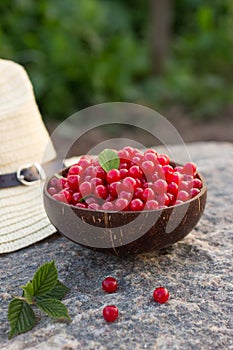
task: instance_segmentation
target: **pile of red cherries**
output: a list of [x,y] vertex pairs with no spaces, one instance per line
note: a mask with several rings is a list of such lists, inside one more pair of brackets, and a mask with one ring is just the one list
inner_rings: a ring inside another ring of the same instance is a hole
[[159,154],[153,149],[148,149],[143,152],[135,148],[130,147],[126,147],[121,150],[115,152],[120,162],[118,168],[114,168],[107,171],[101,165],[97,157],[92,157],[88,155],[81,157],[77,163],[71,166],[65,176],[59,178],[55,176],[50,180],[48,187],[48,192],[53,198],[57,200],[79,208],[94,210],[111,211],[131,211],[154,210],[181,204],[198,195],[202,187],[202,182],[198,176],[196,170],[196,164],[189,162],[181,166],[173,164],[167,154]]

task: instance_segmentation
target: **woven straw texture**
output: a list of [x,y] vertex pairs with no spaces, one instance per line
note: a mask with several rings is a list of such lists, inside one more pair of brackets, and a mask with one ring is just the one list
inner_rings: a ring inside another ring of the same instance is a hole
[[[44,154],[47,145],[49,141],[49,135],[44,125],[36,103],[31,83],[23,67],[11,61],[0,59],[0,164],[0,174],[4,174],[16,172],[18,168],[31,163],[51,160],[56,157],[56,153],[54,149],[50,148],[48,153]],[[6,253],[20,249],[40,240],[50,235],[55,232],[55,228],[50,224],[43,207],[41,184],[38,182],[31,186],[18,186],[4,189],[0,189],[0,253]]]

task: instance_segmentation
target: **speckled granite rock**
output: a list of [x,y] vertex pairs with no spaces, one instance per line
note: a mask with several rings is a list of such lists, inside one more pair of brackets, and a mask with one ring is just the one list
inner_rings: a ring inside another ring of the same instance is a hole
[[[173,350],[196,349],[233,349],[233,272],[232,268],[233,246],[233,144],[221,143],[197,143],[188,145],[192,159],[198,164],[198,169],[206,176],[208,187],[208,203],[203,217],[197,226],[185,239],[166,249],[159,252],[122,258],[96,253],[80,247],[57,235],[30,247],[14,253],[1,256],[0,261],[1,274],[0,279],[0,346],[1,350],[54,350],[85,349],[89,350],[126,349],[140,350],[145,349]],[[18,287],[29,280],[39,265],[54,258],[61,278],[71,289],[65,301],[73,321],[69,324],[59,323],[43,316],[33,330],[8,341],[7,336],[9,329],[7,318],[7,311],[10,295],[19,292]],[[168,303],[159,306],[151,300],[153,289],[160,285],[164,285],[169,289],[171,297]],[[120,314],[116,323],[108,324],[102,319],[102,307],[112,302],[118,306]],[[120,287],[117,293],[105,294],[101,289],[101,280],[108,275],[113,275],[118,279]]]

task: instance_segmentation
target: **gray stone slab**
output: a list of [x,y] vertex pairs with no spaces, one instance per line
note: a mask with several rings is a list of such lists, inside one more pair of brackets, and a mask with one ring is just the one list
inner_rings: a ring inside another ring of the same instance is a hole
[[[201,220],[194,230],[183,240],[168,248],[158,252],[122,258],[114,256],[108,256],[80,247],[60,236],[56,235],[42,242],[17,252],[0,256],[0,350],[54,350],[83,349],[91,350],[124,349],[140,350],[145,349],[173,350],[188,349],[233,349],[233,271],[232,267],[233,249],[233,143],[195,143],[188,146],[192,160],[197,163],[199,169],[207,179],[208,191],[208,200],[205,212]],[[59,272],[59,278],[72,289],[64,301],[68,308],[72,319],[71,324],[59,323],[43,316],[32,331],[18,336],[8,342],[7,335],[9,328],[7,317],[7,309],[11,294],[19,293],[19,286],[26,283],[32,276],[40,264],[54,259]],[[160,305],[152,301],[152,295],[154,288],[161,285],[167,287],[171,296],[168,303]],[[119,281],[119,290],[113,294],[105,294],[101,288],[102,279],[108,275],[114,275]],[[116,304],[119,309],[119,319],[113,323],[106,323],[102,317],[102,309],[107,304]]]

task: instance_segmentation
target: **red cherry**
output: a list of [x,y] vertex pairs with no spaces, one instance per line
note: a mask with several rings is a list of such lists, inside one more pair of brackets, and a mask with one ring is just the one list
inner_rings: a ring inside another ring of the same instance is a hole
[[167,289],[163,287],[159,287],[155,289],[153,293],[153,297],[155,301],[161,304],[166,303],[169,298],[169,293]]
[[158,194],[155,199],[156,199],[159,204],[159,206],[168,206],[170,202],[170,200],[167,194],[165,193],[160,193],[162,194]]
[[133,195],[132,194],[131,192],[125,191],[124,190],[119,193],[119,198],[124,198],[128,200],[129,202],[131,200]]
[[202,187],[202,181],[200,179],[196,178],[192,180],[192,184],[194,188],[196,188],[201,189]]
[[121,163],[125,162],[126,161],[130,160],[129,152],[127,150],[123,149],[124,150],[119,150],[117,153]]
[[141,198],[145,203],[148,200],[153,200],[155,198],[155,194],[153,190],[154,189],[148,188],[144,189],[144,190],[141,196]]
[[68,172],[68,176],[71,175],[78,175],[82,176],[84,172],[83,168],[81,166],[77,165],[72,165],[74,166],[71,166]]
[[170,165],[165,165],[163,168],[163,173],[164,171],[165,178],[168,183],[172,182],[174,180],[173,176],[174,170]]
[[142,211],[144,209],[144,205],[143,201],[137,198],[135,199],[133,199],[130,203],[130,210],[133,211]]
[[196,195],[200,193],[200,189],[196,188],[192,188],[190,192],[192,198],[196,196]]
[[132,159],[132,155],[133,156],[135,152],[133,147],[127,146],[123,148],[123,151],[127,151],[130,159],[131,157]]
[[87,176],[91,176],[91,178],[96,177],[97,173],[97,170],[95,166],[91,165],[87,167],[85,171],[85,175]]
[[103,180],[107,179],[106,178],[106,173],[102,167],[98,166],[96,166],[97,171],[96,176],[97,177]]
[[115,208],[117,211],[121,211],[126,210],[129,204],[129,201],[127,199],[123,198],[118,198],[115,203]]
[[121,164],[120,162],[119,170],[124,169],[128,169],[128,163],[127,162],[123,162],[124,161],[122,158],[122,162]]
[[141,197],[144,191],[143,188],[139,187],[137,187],[134,192],[134,196],[132,197],[137,198],[141,199]]
[[112,195],[113,197],[117,197],[118,196],[118,192],[120,191],[121,184],[118,180],[118,182],[112,182],[110,185],[109,183],[108,190],[111,196]]
[[78,162],[77,165],[79,165],[84,171],[90,164],[91,166],[91,161],[88,159],[84,157],[85,158],[81,158]]
[[158,153],[153,149],[147,149],[144,153],[145,156],[147,153],[152,153],[156,155],[158,155]]
[[134,156],[132,159],[132,166],[135,165],[140,166],[142,162],[143,158],[138,156]]
[[179,190],[183,190],[188,192],[189,193],[191,188],[193,187],[193,183],[191,182],[185,181],[181,181],[179,185]]
[[59,187],[59,179],[55,177],[53,177],[50,181],[49,186],[55,187],[55,188]]
[[116,198],[114,197],[110,194],[109,194],[106,199],[105,201],[107,202],[111,202],[115,201]]
[[98,198],[106,199],[108,194],[107,188],[103,185],[100,185],[96,186],[96,187],[94,191],[95,196]]
[[182,173],[183,171],[183,167],[181,166],[177,166],[174,168],[174,172]]
[[142,180],[141,182],[142,179],[137,178],[135,179],[136,181],[135,190],[137,188],[141,188],[142,186]]
[[55,200],[65,203],[67,203],[66,197],[64,195],[60,194],[54,194],[53,197]]
[[61,177],[63,178],[59,178],[58,180],[57,187],[60,189],[64,189],[66,187],[68,183],[67,178]]
[[103,311],[103,315],[104,319],[108,322],[112,322],[116,320],[118,317],[118,308],[114,305],[108,305],[104,307]]
[[155,171],[155,164],[151,161],[147,160],[149,161],[146,161],[142,162],[141,166],[142,170],[144,173],[146,177],[152,175]]
[[102,282],[102,288],[105,292],[112,293],[116,291],[118,287],[118,285],[116,279],[110,276],[108,277],[106,277]]
[[93,187],[95,187],[99,185],[103,185],[103,180],[100,178],[95,177],[91,179],[90,182],[91,183]]
[[143,182],[142,188],[144,189],[148,188],[152,188],[153,190],[154,184],[151,182],[145,182],[144,184]]
[[146,210],[153,210],[158,209],[159,206],[157,201],[155,200],[150,200],[146,202],[145,207]]
[[162,194],[167,192],[167,190],[168,186],[166,181],[162,179],[158,179],[160,180],[157,180],[154,184],[153,188],[156,193],[158,194]]
[[190,162],[186,163],[183,167],[183,173],[185,174],[194,175],[192,176],[196,175],[196,166],[193,162]]
[[63,190],[58,194],[65,197],[67,203],[70,203],[72,198],[72,196],[70,192],[64,189],[65,190]]
[[180,200],[184,202],[190,199],[191,197],[191,195],[187,192],[183,190],[182,190],[178,192],[177,196],[177,200]]
[[169,204],[166,204],[170,206],[174,205],[176,198],[173,194],[169,193],[168,193],[165,195],[169,198],[169,202],[166,202]]
[[97,158],[93,160],[92,164],[95,166],[100,166],[98,159],[99,158]]
[[76,192],[74,193],[73,193],[71,202],[75,205],[76,204],[83,198],[80,192]]
[[189,182],[192,182],[193,180],[193,175],[185,174],[183,174],[182,180]]
[[176,182],[174,183],[179,184],[182,178],[182,175],[178,172],[176,171],[175,170],[171,176],[171,182]]
[[132,177],[127,177],[123,179],[122,184],[122,189],[123,189],[127,190],[131,192],[131,191],[133,192],[137,184],[136,180]]
[[106,175],[106,179],[109,184],[113,182],[116,182],[120,180],[121,179],[121,175],[119,170],[117,169],[112,169],[108,171]]
[[157,158],[159,162],[162,166],[167,165],[170,163],[170,159],[168,155],[164,154],[159,154]]
[[82,209],[87,208],[87,204],[83,203],[79,203],[81,202],[78,203],[74,206]]
[[124,168],[119,170],[120,172],[121,179],[123,179],[128,176],[129,176],[129,172],[128,169]]
[[79,189],[82,196],[83,197],[85,197],[91,194],[92,192],[92,186],[90,182],[86,181],[84,181],[84,182],[80,184]]
[[129,176],[133,177],[134,178],[140,178],[142,176],[142,172],[140,168],[138,167],[140,166],[134,165],[132,166],[131,166],[128,172],[129,172]]
[[113,211],[114,210],[114,206],[112,202],[108,201],[110,202],[106,202],[102,204],[102,209],[106,211]]
[[99,210],[100,206],[98,203],[91,203],[88,205],[88,209],[94,210],[96,210],[94,211]]
[[97,203],[96,200],[96,198],[92,197],[88,197],[86,198],[85,199],[85,203],[88,205],[93,203]]
[[51,195],[53,195],[57,193],[57,189],[55,187],[52,187],[48,188],[48,193]]
[[85,176],[84,181],[90,182],[92,177],[90,175],[86,175],[88,176]]
[[173,182],[169,183],[167,188],[167,192],[173,194],[175,197],[178,191],[178,187],[177,183]]
[[165,181],[165,178],[163,170],[163,166],[160,164],[159,164],[155,166],[155,171],[160,179],[164,179]]
[[145,160],[147,160],[151,161],[155,164],[159,164],[158,163],[157,155],[155,153],[149,152],[146,151],[144,155]]
[[80,175],[68,175],[68,178],[67,176],[69,186],[73,191],[77,191],[79,186],[80,179]]

